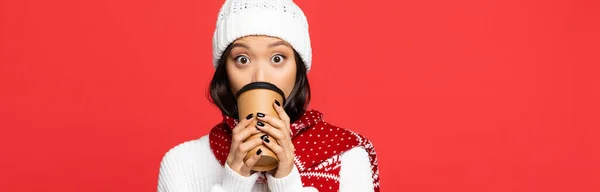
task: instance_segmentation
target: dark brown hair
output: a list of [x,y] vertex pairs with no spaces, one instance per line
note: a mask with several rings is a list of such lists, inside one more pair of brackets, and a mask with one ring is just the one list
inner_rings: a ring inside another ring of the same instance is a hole
[[[226,59],[232,48],[230,44],[225,50],[221,57],[218,61],[218,65],[211,81],[209,89],[210,94],[208,98],[210,102],[216,105],[221,110],[222,114],[239,119],[237,111],[237,104],[231,89],[226,69]],[[288,97],[284,105],[284,109],[290,118],[291,123],[296,120],[305,112],[310,100],[311,96],[306,67],[298,53],[294,49],[294,55],[296,62],[296,78],[293,90]]]

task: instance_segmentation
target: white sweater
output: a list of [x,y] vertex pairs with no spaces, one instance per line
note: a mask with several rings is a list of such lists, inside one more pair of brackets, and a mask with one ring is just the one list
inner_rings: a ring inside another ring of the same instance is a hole
[[[281,192],[299,192],[318,191],[312,187],[302,187],[301,178],[297,168],[294,166],[292,171],[288,176],[281,178],[275,178],[268,174],[263,174],[257,172],[247,177],[240,175],[234,171],[226,164],[222,166],[215,157],[210,148],[208,134],[199,139],[185,142],[178,145],[169,150],[163,157],[160,167],[158,185],[158,192],[260,192],[264,191]],[[342,192],[355,191],[373,191],[373,184],[371,168],[367,152],[362,148],[356,147],[340,155],[341,163],[339,182],[339,189]]]

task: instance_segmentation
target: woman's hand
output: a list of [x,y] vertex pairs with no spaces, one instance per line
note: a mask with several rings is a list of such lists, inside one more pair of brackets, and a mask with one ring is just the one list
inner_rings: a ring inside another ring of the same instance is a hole
[[261,149],[244,163],[244,158],[248,152],[255,147],[261,145],[263,141],[260,137],[255,138],[244,142],[248,137],[252,135],[260,132],[255,125],[249,125],[254,115],[249,113],[245,118],[240,121],[232,131],[232,143],[229,154],[227,158],[227,163],[232,170],[243,176],[247,177],[251,175],[251,169],[261,156]]
[[[257,128],[271,136],[272,138],[267,137],[263,137],[263,143],[273,151],[277,156],[279,160],[279,163],[274,175],[272,175],[276,178],[281,178],[287,176],[292,171],[294,164],[294,148],[293,144],[291,140],[290,127],[290,119],[282,107],[277,102],[273,104],[275,109],[278,114],[279,118],[271,117],[266,115],[262,113],[257,113],[257,115],[259,122],[265,122],[261,125],[260,123],[258,124]],[[269,139],[274,139],[278,142],[273,142]]]

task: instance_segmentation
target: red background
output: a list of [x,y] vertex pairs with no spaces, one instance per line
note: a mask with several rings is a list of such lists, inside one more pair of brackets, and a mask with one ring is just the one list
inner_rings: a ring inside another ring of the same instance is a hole
[[[383,191],[600,191],[599,97],[600,31],[598,5],[596,1],[533,1],[511,0],[408,1],[296,0],[308,16],[314,52],[313,68],[309,75],[314,94],[310,108],[320,109],[328,122],[362,133],[373,140],[379,155]],[[2,0],[0,4],[0,191],[155,191],[160,160],[165,152],[181,142],[202,137],[220,118],[217,108],[208,103],[205,93],[213,71],[211,64],[211,39],[222,0],[146,1],[107,0],[103,1],[48,1]]]

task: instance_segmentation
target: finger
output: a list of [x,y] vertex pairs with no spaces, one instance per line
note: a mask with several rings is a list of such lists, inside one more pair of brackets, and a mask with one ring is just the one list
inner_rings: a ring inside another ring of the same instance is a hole
[[[265,126],[264,127],[256,126],[262,131],[270,135],[277,140],[277,141],[285,151],[289,150],[293,152],[294,148],[293,149],[293,145],[291,142],[291,138],[289,134],[289,132],[283,131],[288,129],[278,129],[274,127],[269,124],[265,124]],[[277,119],[272,117],[271,117],[273,119]],[[268,119],[268,116],[264,116],[267,117]]]
[[241,167],[241,172],[250,172],[252,168],[258,161],[262,155],[262,149],[259,149],[252,157],[246,160],[246,162],[244,162],[244,166]]
[[285,122],[288,127],[289,127],[290,123],[290,119],[286,112],[285,111],[283,107],[284,106],[280,106],[275,103],[273,104],[275,109],[275,110],[278,114],[280,119],[284,122]]
[[[288,140],[289,140],[284,133],[280,130],[271,126],[270,124],[263,123],[259,121],[258,123],[257,121],[257,128],[266,133],[277,140],[278,142],[283,143],[283,141]],[[260,124],[261,123],[263,124]]]
[[275,117],[265,114],[263,115],[265,116],[257,116],[258,119],[262,122],[268,123],[269,124],[275,128],[279,129],[283,131],[287,132],[286,130],[288,129],[285,123],[281,120]]
[[256,126],[252,125],[248,125],[240,131],[232,135],[232,148],[235,148],[244,141],[250,136],[257,133],[261,132]]
[[267,137],[261,137],[263,138],[262,141],[265,145],[275,153],[280,160],[282,160],[282,158],[286,158],[287,157],[285,153],[285,149],[281,146],[276,143],[277,142],[273,142]]
[[259,137],[257,137],[250,140],[246,141],[239,145],[239,146],[236,152],[236,158],[243,159],[249,151],[258,146],[262,144],[262,139]]
[[250,124],[250,123],[254,117],[254,115],[255,114],[251,113],[241,118],[240,117],[241,121],[233,128],[232,133],[234,134],[241,131],[242,130],[244,129],[240,129],[246,127]]
[[[287,136],[284,134],[283,138],[277,138],[277,137],[276,133],[273,137],[278,141],[277,145],[283,148],[284,151],[291,151],[293,154],[294,150],[294,147],[292,142],[289,136]],[[264,142],[268,143],[272,140],[267,136],[269,135],[264,135],[266,136],[262,136]],[[276,128],[275,130],[277,130]]]

